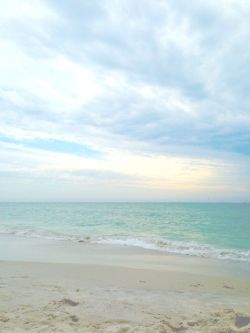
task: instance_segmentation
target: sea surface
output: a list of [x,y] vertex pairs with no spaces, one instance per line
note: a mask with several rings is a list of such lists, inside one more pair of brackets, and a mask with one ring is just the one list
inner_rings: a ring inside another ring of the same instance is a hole
[[3,238],[8,235],[14,235],[18,237],[39,238],[54,240],[63,240],[75,242],[85,242],[115,244],[140,247],[170,253],[214,258],[230,260],[250,261],[250,204],[214,203],[0,203],[0,234]]

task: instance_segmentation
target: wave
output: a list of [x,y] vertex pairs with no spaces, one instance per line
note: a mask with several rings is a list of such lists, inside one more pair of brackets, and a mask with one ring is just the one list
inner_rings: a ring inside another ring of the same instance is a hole
[[19,229],[15,229],[5,228],[1,228],[0,231],[0,235],[4,235],[15,236],[25,238],[37,238],[51,240],[56,240],[60,241],[71,240],[73,241],[76,240],[74,236],[67,236],[55,233],[37,230],[25,229],[27,230]]
[[128,237],[104,236],[99,236],[93,237],[85,236],[85,237],[74,235],[65,235],[49,232],[33,230],[12,230],[8,228],[0,228],[0,235],[10,235],[29,238],[36,238],[59,241],[70,241],[83,243],[104,244],[123,246],[134,247],[174,254],[220,259],[225,260],[241,261],[250,262],[250,250],[228,249],[217,248],[207,244],[202,244],[191,241],[177,241],[161,239],[133,238]]
[[168,253],[185,255],[212,258],[227,260],[248,261],[250,262],[250,250],[226,249],[218,248],[205,244],[201,244],[194,242],[189,241],[153,240],[131,239],[133,238],[123,239],[107,238],[105,239],[101,239],[97,242],[103,244],[108,244],[139,247],[145,249],[159,251]]

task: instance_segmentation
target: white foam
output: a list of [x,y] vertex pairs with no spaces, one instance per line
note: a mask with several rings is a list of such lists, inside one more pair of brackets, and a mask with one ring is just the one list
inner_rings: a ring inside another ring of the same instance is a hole
[[140,247],[146,249],[154,250],[168,253],[179,254],[193,256],[207,257],[228,260],[250,261],[250,250],[224,249],[215,248],[208,245],[195,243],[195,242],[172,241],[160,240],[145,240],[134,238],[124,238],[119,239],[113,238],[101,238],[96,241],[97,243],[118,245]]
[[233,260],[250,262],[250,250],[224,249],[217,248],[204,244],[199,244],[195,242],[174,241],[170,240],[160,239],[133,238],[125,237],[95,237],[81,236],[57,234],[51,232],[28,230],[14,230],[7,228],[1,227],[0,234],[5,235],[13,235],[18,237],[33,238],[38,238],[50,240],[63,241],[85,242],[94,243],[115,245],[135,247],[175,254],[204,257],[214,258],[226,260]]

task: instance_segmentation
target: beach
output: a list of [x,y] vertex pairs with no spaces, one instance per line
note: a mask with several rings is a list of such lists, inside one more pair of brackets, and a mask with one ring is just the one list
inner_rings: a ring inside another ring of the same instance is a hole
[[71,0],[0,0],[0,284],[0,333],[250,333],[250,27],[250,0],[136,0]]
[[134,247],[57,241],[24,239],[4,236],[0,239],[6,250],[4,254],[1,247],[0,262],[0,332],[121,332],[250,332],[250,270],[249,263],[233,262],[179,255],[178,256]]

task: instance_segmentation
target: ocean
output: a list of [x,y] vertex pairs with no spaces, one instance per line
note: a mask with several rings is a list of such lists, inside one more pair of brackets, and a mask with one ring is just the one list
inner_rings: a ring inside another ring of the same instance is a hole
[[25,238],[41,238],[60,241],[64,240],[74,242],[84,242],[121,245],[126,246],[134,246],[168,253],[215,258],[229,260],[250,261],[250,203],[243,203],[0,203],[0,234],[3,238],[8,235]]

